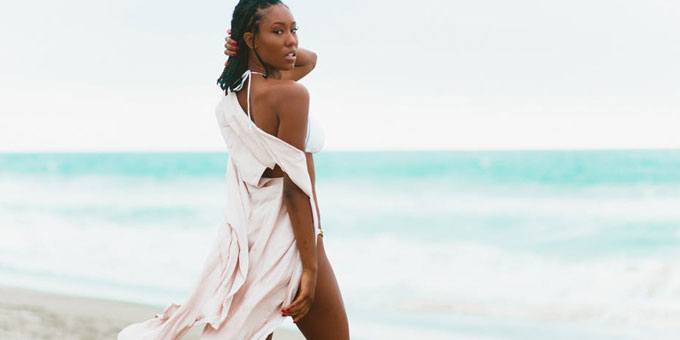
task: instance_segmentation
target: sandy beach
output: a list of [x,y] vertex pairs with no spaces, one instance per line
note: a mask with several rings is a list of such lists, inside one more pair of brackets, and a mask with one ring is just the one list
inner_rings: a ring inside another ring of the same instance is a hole
[[[115,339],[119,330],[128,324],[150,318],[159,311],[158,307],[106,300],[48,293],[14,287],[0,286],[0,339],[7,340],[54,339],[92,340],[99,339]],[[286,329],[279,329],[274,334],[274,340],[302,340],[305,338],[299,332]],[[202,326],[195,326],[184,339],[190,340],[199,339]]]

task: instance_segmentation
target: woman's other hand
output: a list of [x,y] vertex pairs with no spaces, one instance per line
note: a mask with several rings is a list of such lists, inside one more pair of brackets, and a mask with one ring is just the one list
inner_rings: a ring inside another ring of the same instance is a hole
[[303,270],[301,277],[300,286],[298,293],[292,303],[282,309],[282,314],[285,316],[289,316],[293,317],[293,321],[296,323],[306,315],[310,309],[314,300],[316,284],[317,284],[317,272],[314,270]]
[[[224,48],[225,46],[224,54],[228,56],[233,56],[237,54],[238,50],[237,42],[236,41],[231,39],[230,36],[230,29],[227,29],[227,37],[225,37],[225,41]],[[226,66],[228,63],[228,59],[225,63]]]

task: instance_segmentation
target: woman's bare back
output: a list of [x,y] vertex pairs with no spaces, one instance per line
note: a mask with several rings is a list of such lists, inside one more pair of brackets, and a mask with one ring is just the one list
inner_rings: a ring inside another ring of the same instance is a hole
[[[260,75],[253,74],[247,81],[255,79],[251,85],[250,102],[250,110],[251,118],[255,125],[265,132],[274,136],[278,136],[279,118],[274,104],[276,97],[276,91],[280,91],[285,87],[290,85],[292,80],[265,79]],[[262,175],[263,177],[274,178],[283,177],[284,173],[277,164],[273,169],[267,168]],[[244,112],[247,112],[247,90],[243,90],[236,93],[237,99]],[[244,88],[249,85],[244,83]]]

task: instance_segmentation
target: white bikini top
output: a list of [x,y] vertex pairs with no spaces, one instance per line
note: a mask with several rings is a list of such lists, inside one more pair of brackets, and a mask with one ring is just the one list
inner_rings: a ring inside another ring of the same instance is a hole
[[[305,140],[305,151],[313,153],[321,151],[323,149],[325,138],[324,128],[314,115],[308,114],[308,123],[307,132]],[[246,79],[248,79],[247,96],[247,112],[250,124],[249,129],[254,125],[250,113],[250,93],[251,83],[250,78],[252,73],[263,75],[263,73],[249,70],[245,71],[241,77],[241,81],[238,86],[234,89],[234,93],[241,90]]]

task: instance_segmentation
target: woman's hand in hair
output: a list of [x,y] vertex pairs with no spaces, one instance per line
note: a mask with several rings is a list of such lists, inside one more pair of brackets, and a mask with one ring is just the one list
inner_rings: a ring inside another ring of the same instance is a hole
[[[225,37],[225,41],[224,48],[225,46],[224,54],[228,56],[233,56],[237,54],[238,50],[237,42],[236,41],[231,39],[230,36],[230,29],[227,29],[227,37]],[[225,63],[225,66],[228,62],[228,59]]]

